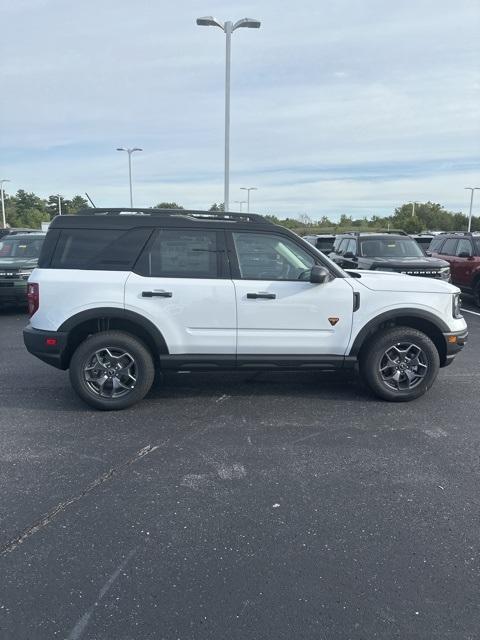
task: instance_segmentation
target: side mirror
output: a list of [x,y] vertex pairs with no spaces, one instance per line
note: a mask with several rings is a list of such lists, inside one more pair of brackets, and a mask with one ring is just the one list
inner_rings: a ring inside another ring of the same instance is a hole
[[425,255],[429,257],[432,257],[432,251],[431,251],[427,249],[426,251],[425,249]]
[[463,251],[465,252],[460,252],[457,257],[462,258],[470,258],[471,256],[471,254],[467,251]]
[[346,259],[354,259],[355,257],[354,253],[350,251],[348,252],[346,252],[342,257]]
[[329,279],[330,274],[328,270],[321,266],[316,265],[312,267],[310,275],[310,282],[316,284],[321,284],[325,282]]

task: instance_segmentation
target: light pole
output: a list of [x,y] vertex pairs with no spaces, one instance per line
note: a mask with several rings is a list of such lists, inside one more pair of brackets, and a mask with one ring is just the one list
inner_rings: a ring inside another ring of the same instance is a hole
[[480,187],[465,187],[465,190],[470,190],[471,192],[470,204],[469,213],[468,228],[468,232],[472,231],[471,230],[472,212],[473,203],[474,193],[475,190],[480,190]]
[[261,24],[259,20],[247,18],[241,19],[234,23],[230,21],[222,22],[211,16],[197,18],[196,23],[200,26],[216,26],[223,30],[226,36],[226,55],[225,78],[225,139],[224,182],[224,210],[226,213],[229,209],[229,150],[230,128],[230,83],[231,49],[231,36],[234,31],[239,28],[259,28]]
[[58,195],[58,210],[60,217],[62,214],[61,201],[61,197],[62,196]]
[[131,158],[132,153],[136,152],[137,151],[143,151],[143,149],[139,148],[125,148],[121,147],[123,148],[118,148],[115,150],[119,151],[123,151],[127,152],[128,156],[129,174],[129,178],[130,200],[130,208],[133,208],[133,204],[132,181]]
[[409,201],[410,204],[412,204],[412,217],[416,216],[415,215],[415,205],[421,203],[418,201]]
[[0,180],[0,194],[1,198],[2,216],[3,228],[6,228],[6,217],[5,212],[4,193],[4,189],[3,184],[6,182],[10,182],[10,180],[8,179],[4,179]]
[[242,190],[246,190],[247,192],[247,211],[249,214],[250,210],[250,191],[253,190],[258,190],[258,188],[254,187],[243,187],[239,188]]
[[243,204],[247,203],[247,201],[235,201],[236,204],[237,202],[240,206],[240,213],[242,213],[242,210]]

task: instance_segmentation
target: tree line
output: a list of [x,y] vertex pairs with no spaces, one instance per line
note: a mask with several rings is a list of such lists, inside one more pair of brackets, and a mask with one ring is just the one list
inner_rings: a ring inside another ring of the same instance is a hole
[[[430,202],[416,204],[414,211],[411,203],[406,203],[395,209],[392,215],[383,217],[375,215],[358,218],[345,214],[341,215],[340,220],[336,221],[325,215],[316,220],[305,214],[300,214],[296,217],[281,218],[274,215],[265,215],[271,221],[287,227],[299,233],[331,233],[349,229],[356,230],[401,229],[409,233],[418,233],[428,231],[461,231],[467,229],[468,218],[465,214],[446,210],[441,204]],[[46,199],[20,189],[15,195],[5,195],[6,222],[10,227],[40,228],[42,222],[48,222],[59,213],[58,195],[51,195]],[[89,202],[82,196],[76,195],[70,199],[60,196],[62,214],[76,214],[79,210],[89,207]],[[153,208],[183,209],[183,207],[175,202],[159,202]],[[480,217],[472,217],[472,231],[480,231]],[[223,211],[223,203],[214,203],[210,206],[209,211]]]

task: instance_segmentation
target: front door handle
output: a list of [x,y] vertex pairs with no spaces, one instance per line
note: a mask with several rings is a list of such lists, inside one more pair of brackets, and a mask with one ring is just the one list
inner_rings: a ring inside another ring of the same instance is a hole
[[163,291],[143,291],[142,293],[142,297],[147,298],[158,297],[171,298],[173,294],[171,293],[173,292]]
[[277,294],[264,292],[260,292],[258,293],[247,293],[247,299],[259,299],[257,298],[266,299],[275,299]]

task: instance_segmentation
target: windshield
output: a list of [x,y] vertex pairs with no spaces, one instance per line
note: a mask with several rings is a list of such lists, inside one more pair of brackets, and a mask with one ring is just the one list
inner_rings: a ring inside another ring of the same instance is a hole
[[43,242],[43,238],[35,237],[11,237],[1,240],[0,241],[0,258],[38,258]]
[[402,258],[411,257],[421,257],[424,255],[418,244],[412,238],[375,238],[363,239],[360,244],[360,255],[366,257]]

